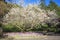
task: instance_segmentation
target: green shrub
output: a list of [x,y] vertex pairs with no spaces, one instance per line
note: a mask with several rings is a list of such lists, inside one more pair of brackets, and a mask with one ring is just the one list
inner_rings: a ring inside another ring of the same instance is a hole
[[42,27],[41,24],[38,24],[34,26],[31,30],[32,31],[42,31]]
[[45,25],[38,24],[32,27],[29,23],[27,24],[26,22],[25,24],[17,26],[16,27],[17,23],[16,25],[9,24],[5,25],[2,27],[4,32],[23,32],[32,31],[36,32],[35,31],[39,32],[37,31],[42,31],[45,32],[43,31],[50,32],[59,32],[59,30],[55,27],[54,26],[48,27],[49,26],[47,24],[43,24]]
[[3,31],[6,32],[17,32],[21,30],[17,27],[11,24],[7,24],[9,25],[4,25],[3,27]]

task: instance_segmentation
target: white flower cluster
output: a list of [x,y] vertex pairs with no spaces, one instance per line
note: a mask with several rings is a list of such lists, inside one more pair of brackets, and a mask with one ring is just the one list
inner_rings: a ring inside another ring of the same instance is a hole
[[21,25],[25,23],[30,23],[31,25],[35,25],[41,23],[45,23],[43,22],[48,21],[56,18],[57,16],[55,12],[53,11],[48,11],[50,10],[47,11],[38,7],[39,6],[34,5],[30,5],[24,8],[22,8],[16,7],[18,8],[13,8],[8,12],[9,13],[5,15],[3,19],[4,23],[13,23],[11,24],[19,23],[17,24]]

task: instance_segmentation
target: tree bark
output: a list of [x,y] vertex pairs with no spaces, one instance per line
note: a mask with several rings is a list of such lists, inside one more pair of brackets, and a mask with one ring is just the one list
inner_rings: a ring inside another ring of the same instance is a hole
[[0,28],[0,37],[4,36],[3,35],[3,31],[1,27]]

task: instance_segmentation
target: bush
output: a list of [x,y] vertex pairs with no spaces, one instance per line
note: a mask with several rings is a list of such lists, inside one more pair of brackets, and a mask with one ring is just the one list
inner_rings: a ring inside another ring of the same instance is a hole
[[2,27],[4,32],[23,32],[32,31],[36,32],[34,31],[38,32],[42,31],[43,32],[59,32],[58,28],[57,28],[54,26],[49,27],[47,24],[41,25],[43,24],[38,24],[32,27],[31,24],[27,23],[26,23],[22,25],[21,24],[17,25],[17,24],[12,25],[14,24],[9,24],[5,25]]
[[9,25],[5,25],[2,27],[4,32],[19,32],[21,30],[19,28],[11,24],[7,24]]
[[42,31],[41,25],[39,24],[40,25],[35,25],[33,28],[30,23],[26,23],[22,25],[21,24],[17,25],[19,24],[12,24],[8,23],[10,24],[5,25],[2,27],[4,32],[22,32],[33,31]]

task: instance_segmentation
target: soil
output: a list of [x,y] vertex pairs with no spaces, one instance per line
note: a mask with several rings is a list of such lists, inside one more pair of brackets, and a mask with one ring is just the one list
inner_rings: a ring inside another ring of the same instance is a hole
[[[9,33],[4,33],[5,37],[5,38],[0,39],[1,40],[60,40],[60,36],[53,36],[55,35],[52,36],[48,35],[44,35],[40,33],[32,32],[23,32],[25,33],[21,32],[9,32],[11,33],[7,32]],[[7,36],[7,37],[6,38],[6,36]]]

